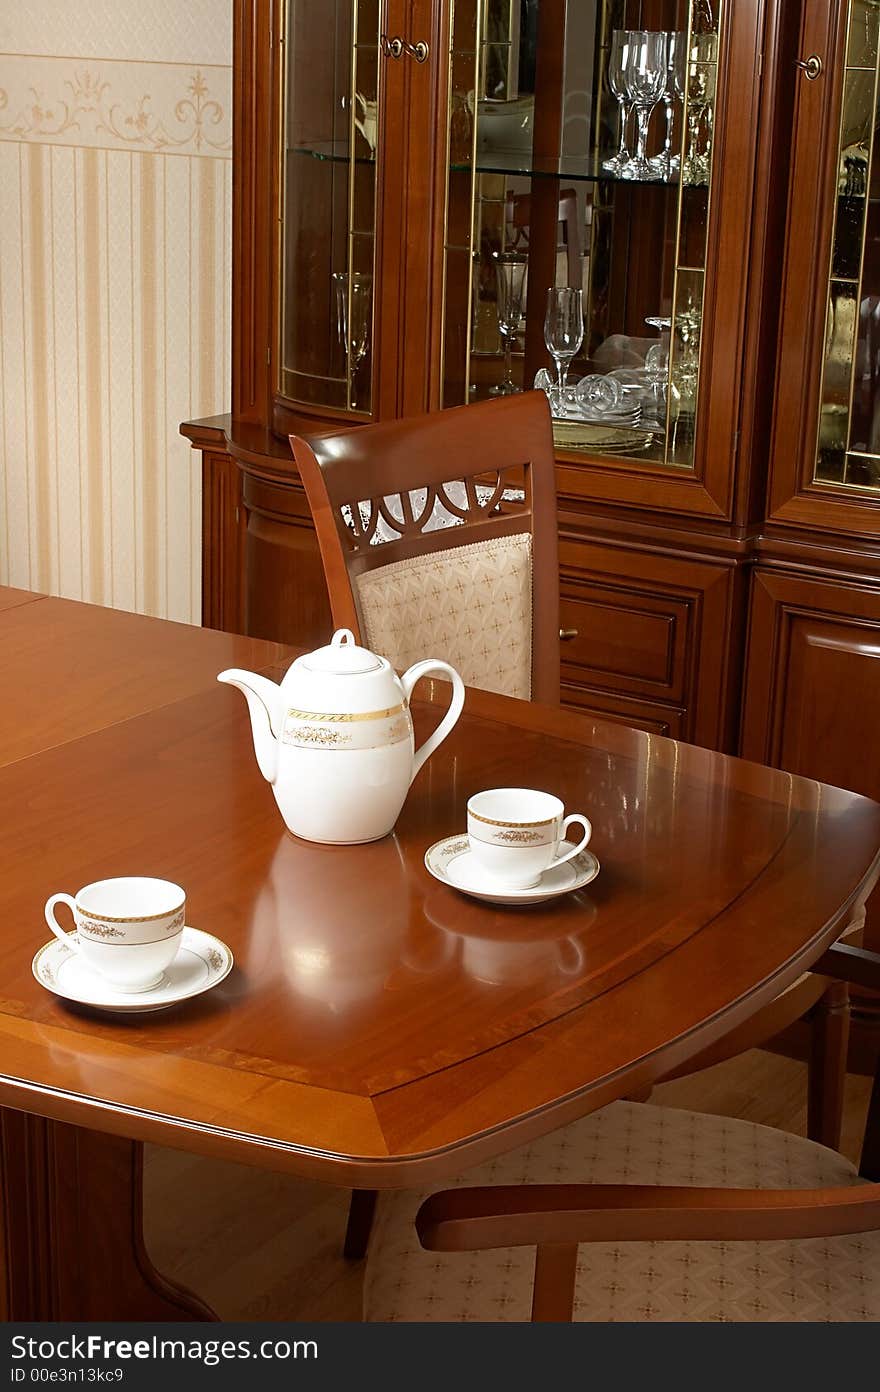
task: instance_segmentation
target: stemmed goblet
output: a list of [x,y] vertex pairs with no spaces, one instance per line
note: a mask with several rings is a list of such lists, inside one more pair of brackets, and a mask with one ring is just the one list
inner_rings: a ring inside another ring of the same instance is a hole
[[524,252],[492,252],[496,267],[498,324],[504,346],[504,376],[502,382],[491,388],[490,395],[504,395],[520,392],[521,388],[514,383],[512,375],[512,353],[523,312],[525,280],[528,258]]
[[[681,104],[683,112],[687,92],[688,70],[686,44],[686,35],[678,34],[675,55],[672,67],[672,79],[675,95]],[[682,152],[671,156],[671,168],[680,171],[683,157]],[[685,137],[682,136],[682,145]]]
[[626,74],[629,57],[629,31],[616,30],[613,32],[608,64],[608,85],[618,104],[619,124],[619,146],[616,154],[603,161],[602,170],[622,176],[625,172],[630,160],[626,141],[628,117],[631,104],[626,79]]
[[353,406],[354,400],[355,378],[368,350],[372,299],[372,275],[354,271],[351,276],[346,272],[336,272],[331,276],[336,292],[337,322],[337,331],[348,360]]
[[547,305],[544,324],[544,334],[545,344],[555,363],[557,374],[555,393],[557,414],[564,415],[564,397],[569,366],[582,344],[584,331],[583,308],[583,293],[581,289],[570,287],[549,287],[547,294]]
[[664,150],[650,159],[651,168],[663,178],[668,180],[679,165],[680,157],[672,154],[675,99],[684,99],[686,72],[686,34],[670,30],[667,34],[667,59],[666,80],[662,98],[665,109],[665,127]]
[[629,47],[626,71],[626,86],[637,115],[637,146],[635,155],[628,164],[624,175],[637,180],[649,180],[657,174],[646,155],[646,148],[650,116],[653,109],[662,96],[667,84],[667,62],[668,34],[664,31],[629,31]]

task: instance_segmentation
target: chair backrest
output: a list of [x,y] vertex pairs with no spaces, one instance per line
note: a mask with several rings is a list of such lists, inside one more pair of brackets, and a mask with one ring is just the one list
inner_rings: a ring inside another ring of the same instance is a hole
[[[558,228],[562,230],[561,245],[565,246],[567,259],[567,285],[576,288],[583,286],[583,273],[579,229],[577,195],[573,188],[560,190],[558,206]],[[530,241],[531,199],[530,194],[516,194],[511,191],[507,195],[505,209],[505,239],[511,250],[528,250]]]
[[469,685],[556,704],[559,699],[559,610],[555,472],[551,418],[544,393],[530,393],[319,437],[289,437],[314,519],[335,626],[346,627],[401,669],[427,656],[450,661]]

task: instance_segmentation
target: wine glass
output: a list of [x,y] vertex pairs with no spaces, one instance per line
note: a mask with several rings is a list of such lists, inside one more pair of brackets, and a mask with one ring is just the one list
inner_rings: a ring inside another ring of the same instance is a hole
[[563,415],[566,383],[570,363],[582,345],[584,330],[582,289],[569,287],[549,287],[547,294],[547,305],[544,324],[544,336],[545,344],[555,363],[557,374],[555,393],[557,413]]
[[575,388],[575,400],[586,417],[596,420],[609,413],[614,414],[622,410],[622,391],[619,381],[604,374],[589,374],[580,379]]
[[667,82],[667,58],[668,34],[664,31],[630,31],[628,60],[626,70],[626,85],[637,115],[637,149],[625,172],[626,176],[638,180],[649,180],[656,174],[646,156],[646,148],[650,116],[653,109],[662,96]]
[[[677,33],[674,57],[671,72],[674,94],[681,104],[683,110],[687,91],[687,67],[686,36]],[[682,163],[682,156],[679,152],[671,156],[670,163],[671,170],[680,171]],[[682,145],[685,143],[682,137]]]
[[551,375],[546,367],[540,367],[537,372],[534,379],[534,389],[543,391],[547,396],[549,401],[552,397],[553,389],[553,380]]
[[629,31],[614,30],[608,62],[608,85],[618,104],[619,126],[619,147],[615,155],[603,161],[602,169],[622,176],[630,160],[626,143],[627,123],[629,114],[630,100],[626,82],[626,71],[629,58]]
[[336,293],[337,321],[337,332],[347,356],[353,396],[356,374],[367,353],[369,345],[369,335],[372,304],[372,275],[360,272],[338,272],[331,275]]
[[665,127],[664,150],[650,160],[651,167],[663,178],[668,180],[678,167],[679,159],[672,154],[672,142],[674,119],[674,105],[676,97],[684,99],[686,34],[669,30],[667,34],[667,61],[666,80],[662,98],[665,109]]
[[524,252],[492,252],[496,267],[498,324],[504,347],[504,376],[502,382],[491,388],[490,395],[505,395],[519,392],[521,388],[514,383],[512,375],[512,353],[523,312],[525,281],[528,258]]

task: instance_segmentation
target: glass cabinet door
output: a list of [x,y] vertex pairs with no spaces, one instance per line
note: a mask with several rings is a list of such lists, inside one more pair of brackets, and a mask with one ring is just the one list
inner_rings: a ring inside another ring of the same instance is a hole
[[880,493],[880,152],[877,148],[880,8],[871,0],[852,0],[849,12],[836,166],[836,193],[833,236],[827,279],[827,309],[818,433],[813,474],[815,482]]
[[770,462],[769,518],[776,525],[874,537],[880,494],[880,3],[876,0],[803,0],[794,96],[786,237]]
[[640,459],[672,469],[692,469],[699,397],[701,332],[713,167],[715,98],[721,0],[588,0],[562,7],[538,0],[454,0],[450,31],[448,161],[444,262],[442,405],[449,406],[542,385],[549,394],[557,444],[567,450]]
[[376,231],[376,152],[380,123],[379,98],[379,0],[286,0],[282,54],[282,190],[280,264],[281,299],[279,318],[279,392],[291,403],[370,414],[372,405],[374,270]]

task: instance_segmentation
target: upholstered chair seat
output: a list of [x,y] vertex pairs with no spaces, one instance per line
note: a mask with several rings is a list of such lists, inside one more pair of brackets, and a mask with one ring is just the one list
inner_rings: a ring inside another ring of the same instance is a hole
[[[575,1321],[872,1321],[880,1319],[880,1231],[865,1234],[771,1242],[615,1242],[582,1244],[579,1249],[574,1311]],[[565,1128],[471,1170],[442,1187],[574,1183],[668,1185],[744,1188],[818,1188],[862,1183],[852,1165],[838,1153],[801,1138],[744,1121],[643,1104],[616,1102]],[[365,1319],[372,1321],[528,1321],[531,1317],[535,1249],[524,1247],[468,1252],[424,1251],[418,1243],[414,1217],[428,1194],[402,1191],[382,1195],[372,1237],[365,1286]]]

